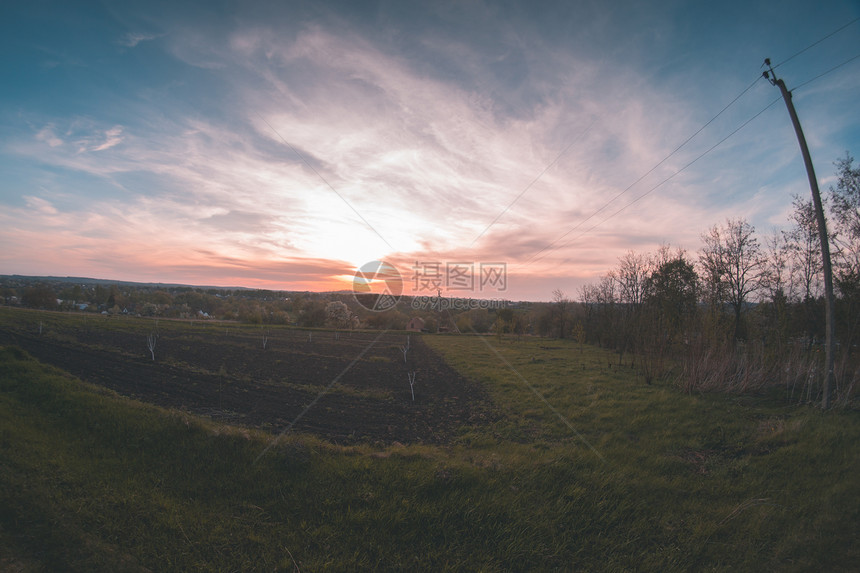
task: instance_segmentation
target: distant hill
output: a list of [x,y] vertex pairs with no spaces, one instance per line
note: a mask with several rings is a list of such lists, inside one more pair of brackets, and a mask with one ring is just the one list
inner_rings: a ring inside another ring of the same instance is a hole
[[255,289],[247,287],[236,287],[193,285],[177,283],[152,283],[93,278],[87,277],[78,277],[38,276],[16,275],[0,275],[0,281],[45,282],[59,282],[75,284],[100,285],[107,286],[111,285],[135,287],[166,288],[172,288],[183,287],[201,289],[234,290],[270,290],[268,289]]

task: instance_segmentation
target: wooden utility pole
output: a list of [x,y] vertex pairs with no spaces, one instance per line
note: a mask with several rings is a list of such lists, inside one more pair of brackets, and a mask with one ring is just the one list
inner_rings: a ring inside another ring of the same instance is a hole
[[834,295],[833,290],[832,269],[828,235],[821,197],[810,154],[797,114],[792,101],[791,93],[787,88],[783,80],[777,78],[768,57],[764,62],[768,67],[767,71],[763,72],[763,77],[779,88],[789,112],[801,150],[805,165],[812,194],[820,238],[825,291],[826,333],[825,364],[825,377],[822,402],[822,408],[827,410],[830,406],[830,395],[835,385],[834,365],[835,353]]

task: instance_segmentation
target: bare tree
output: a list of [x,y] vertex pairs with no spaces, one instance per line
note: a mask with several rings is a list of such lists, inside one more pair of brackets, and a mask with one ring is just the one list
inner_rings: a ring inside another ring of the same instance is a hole
[[734,317],[734,339],[740,339],[743,333],[743,314],[751,296],[760,289],[762,258],[754,227],[742,218],[728,220],[723,228],[716,225],[701,237],[705,245],[701,251],[700,264],[704,272],[704,278],[708,295],[714,304],[721,305],[727,303],[732,306]]
[[400,347],[400,349],[403,354],[404,360],[404,364],[407,364],[407,355],[411,347],[410,344],[410,338],[408,334],[407,336],[406,345]]
[[774,230],[766,239],[766,248],[763,255],[762,278],[762,288],[767,294],[769,301],[766,310],[766,315],[771,322],[770,327],[777,335],[777,341],[781,344],[787,340],[788,324],[788,307],[794,296],[794,283],[792,270],[793,248],[785,231]]
[[856,281],[860,276],[860,166],[853,167],[853,158],[846,153],[845,157],[836,162],[838,178],[836,186],[829,187],[829,195],[837,239],[838,269],[840,277],[853,277]]
[[650,273],[650,265],[646,256],[628,250],[628,253],[619,259],[619,264],[613,276],[617,286],[619,305],[617,332],[616,349],[619,355],[619,365],[622,361],[624,352],[637,343],[638,332],[642,325],[640,311],[644,299],[647,280]]
[[818,226],[813,204],[811,200],[804,200],[795,195],[793,203],[794,211],[791,216],[794,225],[786,234],[792,254],[792,272],[800,288],[800,297],[803,302],[817,298],[821,294],[822,264]]
[[823,292],[823,266],[818,222],[812,201],[795,196],[793,202],[794,210],[791,216],[794,225],[786,234],[791,250],[791,268],[793,281],[798,285],[800,301],[803,311],[806,335],[810,348],[819,329],[824,312],[819,312],[817,301]]
[[837,320],[840,326],[842,343],[845,348],[851,348],[860,336],[860,166],[854,167],[852,158],[846,153],[845,157],[836,162],[838,179],[836,185],[829,188],[829,196],[835,231],[834,243],[836,247],[834,270],[835,284],[841,295],[840,310]]
[[154,333],[150,333],[147,338],[147,347],[151,354],[153,362],[155,360],[155,351],[157,340],[157,335]]
[[584,335],[587,341],[590,335],[593,341],[597,333],[597,304],[598,296],[597,287],[592,284],[586,284],[581,287],[579,291],[579,301],[584,311]]
[[600,345],[606,345],[613,348],[617,341],[618,330],[617,325],[617,305],[618,301],[617,292],[617,282],[614,270],[610,270],[606,275],[601,278],[596,288],[596,300],[598,312],[598,328],[600,333],[599,340]]
[[565,336],[567,325],[567,316],[569,311],[570,301],[569,299],[561,289],[555,289],[552,294],[553,294],[552,306],[553,310],[553,317],[555,324],[558,329],[558,336],[563,339]]
[[700,252],[699,261],[703,289],[702,293],[707,303],[713,308],[721,309],[726,302],[725,283],[723,279],[725,266],[723,251],[723,240],[720,229],[715,225],[706,233],[701,236],[704,246]]
[[407,373],[411,392],[412,393],[412,397],[413,403],[415,399],[414,392],[414,386],[417,373],[417,371],[411,371]]
[[628,250],[628,253],[619,259],[619,264],[615,276],[618,286],[619,301],[629,305],[635,309],[639,307],[643,301],[647,279],[651,271],[649,262],[645,256]]
[[761,279],[761,285],[771,302],[775,302],[781,299],[792,300],[794,292],[794,283],[792,275],[792,251],[793,247],[786,232],[777,230],[773,230],[771,234],[766,237],[765,241],[766,247],[763,253],[763,259]]

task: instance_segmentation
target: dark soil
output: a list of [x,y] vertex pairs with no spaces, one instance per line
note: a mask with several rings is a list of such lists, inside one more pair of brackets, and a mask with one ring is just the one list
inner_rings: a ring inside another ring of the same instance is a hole
[[[153,362],[146,339],[155,322],[137,319],[87,320],[53,323],[40,334],[30,325],[0,324],[0,345],[17,345],[41,361],[56,366],[88,382],[113,389],[120,394],[159,405],[278,433],[288,429],[316,434],[338,443],[445,443],[463,427],[482,423],[494,416],[486,393],[479,385],[459,375],[414,334],[409,337],[410,347],[404,362],[405,333],[300,331],[288,329],[269,330],[201,323],[192,326],[160,320]],[[406,373],[415,371],[414,402]]]

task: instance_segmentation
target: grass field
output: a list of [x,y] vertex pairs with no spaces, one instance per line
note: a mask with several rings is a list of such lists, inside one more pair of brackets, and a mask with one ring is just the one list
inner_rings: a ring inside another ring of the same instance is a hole
[[288,434],[279,439],[261,431],[230,426],[131,400],[42,364],[14,346],[0,349],[0,569],[25,571],[218,570],[228,571],[415,570],[597,570],[606,571],[855,570],[860,550],[852,546],[860,516],[857,476],[860,472],[860,417],[851,409],[823,413],[811,407],[788,406],[776,396],[683,395],[669,385],[645,385],[632,370],[608,366],[614,357],[598,349],[563,341],[532,340],[516,342],[487,337],[424,336],[424,340],[459,371],[487,388],[495,413],[491,422],[463,427],[447,444],[335,445],[311,435]]

